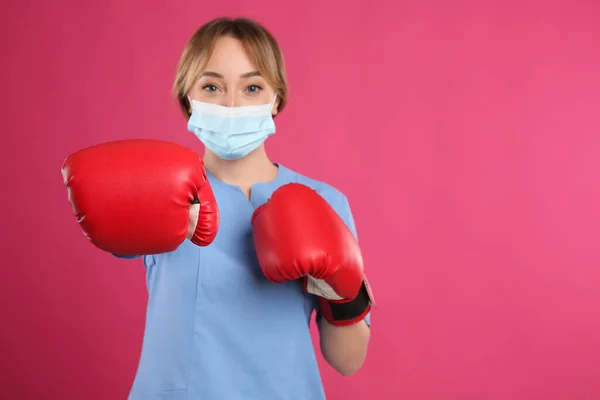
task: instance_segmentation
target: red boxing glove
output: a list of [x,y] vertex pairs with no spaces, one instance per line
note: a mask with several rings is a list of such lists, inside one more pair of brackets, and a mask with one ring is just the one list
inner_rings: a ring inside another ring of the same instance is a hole
[[219,215],[218,208],[201,159],[196,153],[185,147],[169,142],[155,140],[135,139],[104,143],[78,151],[65,159],[62,169],[63,180],[67,189],[69,202],[84,234],[96,247],[116,255],[139,255],[156,254],[174,251],[187,237],[198,246],[207,246],[214,240],[219,226]]
[[336,326],[350,325],[362,321],[371,308],[373,298],[364,275],[362,255],[358,243],[350,230],[332,207],[314,190],[301,184],[292,183],[281,186],[267,202],[255,210],[252,219],[254,243],[259,263],[264,274],[271,282],[280,283],[303,278],[306,291],[319,296],[321,313],[326,320]]

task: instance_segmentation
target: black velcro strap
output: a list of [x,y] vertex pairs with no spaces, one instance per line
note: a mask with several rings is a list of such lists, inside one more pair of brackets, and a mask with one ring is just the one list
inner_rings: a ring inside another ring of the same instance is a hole
[[349,302],[343,303],[337,303],[329,302],[332,318],[337,321],[345,321],[352,320],[361,316],[370,305],[371,301],[365,284],[363,283],[359,292],[356,298]]

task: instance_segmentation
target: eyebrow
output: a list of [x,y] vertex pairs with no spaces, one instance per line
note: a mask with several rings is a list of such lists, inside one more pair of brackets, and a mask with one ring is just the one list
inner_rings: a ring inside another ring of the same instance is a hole
[[[224,79],[224,75],[211,71],[205,71],[198,77],[200,78],[204,76],[207,76],[216,78],[220,79]],[[240,75],[240,77],[244,79],[256,76],[261,76],[261,74],[257,71],[252,71]]]

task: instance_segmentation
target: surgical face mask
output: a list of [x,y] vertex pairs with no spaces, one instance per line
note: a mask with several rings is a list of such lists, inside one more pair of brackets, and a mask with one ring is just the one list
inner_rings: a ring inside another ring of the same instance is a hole
[[211,151],[221,158],[232,160],[242,158],[260,146],[267,138],[275,133],[275,126],[272,114],[272,108],[276,99],[276,95],[271,103],[257,106],[230,107],[190,100],[192,112],[188,122],[188,130],[193,133]]

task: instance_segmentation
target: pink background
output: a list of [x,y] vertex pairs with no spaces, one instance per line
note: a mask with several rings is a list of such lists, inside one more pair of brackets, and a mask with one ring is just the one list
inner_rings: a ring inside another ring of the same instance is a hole
[[205,1],[58,1],[26,0],[3,2],[0,20],[2,115],[2,253],[0,285],[0,397],[8,399],[106,400],[125,399],[134,376],[141,344],[146,298],[143,266],[138,262],[120,261],[87,244],[71,213],[59,170],[69,152],[103,141],[139,137],[168,139],[203,151],[185,123],[169,93],[179,56],[187,39],[200,24],[222,14],[256,17],[274,32],[283,47],[289,71],[291,98],[288,109],[277,118],[278,132],[267,144],[274,160],[338,187],[348,195],[354,212],[371,282],[380,308],[373,313],[372,343],[365,367],[353,378],[342,378],[321,362],[328,399],[493,400],[575,400],[600,398],[600,207],[600,95],[600,3],[591,0],[531,2],[501,1],[359,1],[352,7],[349,1],[228,1],[227,6]]

